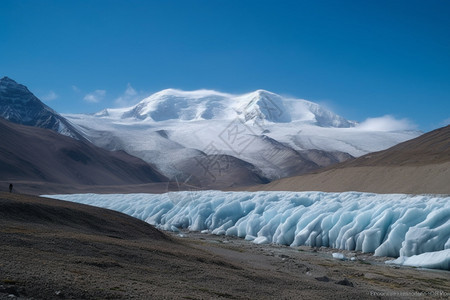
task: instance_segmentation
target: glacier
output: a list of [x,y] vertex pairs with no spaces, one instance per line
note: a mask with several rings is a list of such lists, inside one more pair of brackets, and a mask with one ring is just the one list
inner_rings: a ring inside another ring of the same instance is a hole
[[46,195],[48,197],[91,205],[119,211],[145,221],[163,230],[176,231],[183,229],[207,232],[218,235],[230,235],[240,237],[258,244],[273,243],[294,246],[329,247],[339,249],[372,253],[377,256],[397,257],[388,263],[450,270],[450,196],[428,195],[380,194],[354,192],[336,193],[314,192],[233,192],[211,191],[185,191],[162,194],[92,194]]

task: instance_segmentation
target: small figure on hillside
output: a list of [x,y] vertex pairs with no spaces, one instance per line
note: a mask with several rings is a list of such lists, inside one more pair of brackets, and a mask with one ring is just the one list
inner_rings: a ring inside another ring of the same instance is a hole
[[13,189],[13,185],[14,184],[10,183],[9,188],[9,192],[11,193]]

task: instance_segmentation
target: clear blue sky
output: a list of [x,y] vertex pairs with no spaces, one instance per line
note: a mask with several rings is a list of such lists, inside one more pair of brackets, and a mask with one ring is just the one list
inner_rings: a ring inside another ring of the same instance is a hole
[[58,112],[88,113],[115,106],[135,103],[139,97],[167,88],[190,90],[203,88],[232,93],[238,93],[261,89],[327,104],[331,109],[349,119],[361,121],[367,118],[389,114],[399,119],[407,118],[426,131],[450,123],[450,0],[413,1],[321,1],[207,0],[201,1],[75,0],[42,1],[2,0],[0,4],[0,76],[7,76],[23,84]]

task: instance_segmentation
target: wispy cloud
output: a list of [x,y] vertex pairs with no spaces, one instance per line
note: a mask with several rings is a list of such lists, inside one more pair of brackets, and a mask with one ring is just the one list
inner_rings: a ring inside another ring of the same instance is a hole
[[59,97],[52,89],[50,92],[40,98],[43,100],[46,101],[51,101],[57,99]]
[[76,85],[72,85],[72,90],[77,93],[80,93],[81,91]]
[[138,92],[132,87],[130,83],[128,83],[127,86],[126,90],[124,91],[122,95],[115,99],[115,104],[118,106],[124,107],[126,106],[133,105],[144,97],[144,95],[142,92]]
[[441,122],[442,127],[443,126],[446,126],[450,124],[450,117],[446,119]]
[[357,128],[365,130],[374,131],[394,131],[409,130],[413,130],[418,127],[408,119],[396,119],[390,115],[385,115],[385,116],[374,118],[369,118],[364,121],[357,126]]
[[96,90],[92,92],[85,95],[84,100],[91,103],[97,103],[101,101],[104,97],[106,94],[106,90]]

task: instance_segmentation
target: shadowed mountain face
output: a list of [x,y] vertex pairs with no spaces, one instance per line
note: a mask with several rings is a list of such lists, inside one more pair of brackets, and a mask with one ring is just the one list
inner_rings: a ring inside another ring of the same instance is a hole
[[201,155],[203,156],[198,156],[193,159],[180,162],[177,166],[178,169],[183,171],[184,177],[178,175],[176,178],[178,182],[198,188],[217,188],[217,189],[237,186],[241,186],[267,183],[270,181],[263,176],[260,170],[253,165],[244,161],[228,155]]
[[43,103],[35,96],[23,85],[17,83],[13,80],[7,77],[0,78],[0,116],[12,122],[20,124],[43,128],[50,129],[64,135],[79,139],[84,139],[77,131],[68,121]]
[[317,190],[329,192],[357,191],[383,193],[419,193],[450,194],[449,180],[450,176],[450,125],[419,136],[419,137],[402,143],[383,151],[375,152],[325,169],[317,173],[291,177],[272,182],[268,184],[250,188],[250,190],[289,190],[294,191]]
[[167,179],[147,163],[124,152],[110,152],[81,141],[58,134],[52,131],[34,127],[19,125],[0,119],[0,167],[0,176],[3,180],[18,181],[32,181],[67,184],[96,185],[112,185],[139,184],[166,181]]

